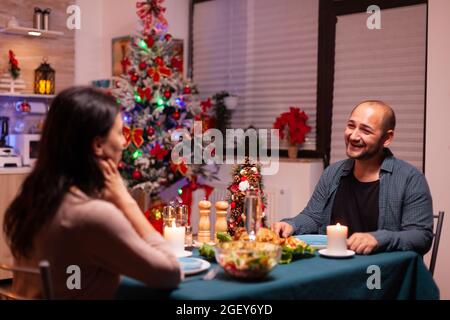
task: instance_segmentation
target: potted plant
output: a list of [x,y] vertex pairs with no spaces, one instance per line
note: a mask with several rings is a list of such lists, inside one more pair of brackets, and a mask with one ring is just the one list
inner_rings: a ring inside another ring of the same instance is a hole
[[304,142],[306,134],[310,132],[311,129],[312,128],[305,124],[309,117],[300,108],[294,107],[290,107],[290,111],[282,113],[274,122],[273,128],[279,130],[279,136],[281,140],[287,140],[289,144],[288,151],[289,158],[296,158],[297,156],[298,146]]

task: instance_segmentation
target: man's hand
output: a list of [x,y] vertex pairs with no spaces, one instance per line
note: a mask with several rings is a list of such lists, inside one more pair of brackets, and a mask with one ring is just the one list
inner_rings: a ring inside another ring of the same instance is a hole
[[278,235],[284,238],[286,238],[290,236],[293,232],[293,226],[285,222],[276,222],[272,225],[271,229]]
[[355,233],[347,240],[347,244],[349,249],[354,251],[358,254],[362,254],[367,255],[371,253],[378,245],[378,241],[369,233]]

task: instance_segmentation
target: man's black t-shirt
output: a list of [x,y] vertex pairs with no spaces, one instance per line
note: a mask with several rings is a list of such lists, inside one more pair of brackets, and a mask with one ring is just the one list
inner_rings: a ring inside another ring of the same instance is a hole
[[355,178],[353,172],[346,176],[342,177],[336,194],[332,209],[331,224],[334,225],[338,223],[342,225],[348,226],[348,234],[349,238],[354,232],[367,232],[376,231],[378,228],[379,206],[379,180],[372,182],[361,182]]

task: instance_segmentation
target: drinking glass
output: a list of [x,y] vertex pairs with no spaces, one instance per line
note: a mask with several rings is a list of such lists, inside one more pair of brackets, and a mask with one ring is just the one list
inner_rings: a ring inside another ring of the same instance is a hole
[[256,234],[262,225],[262,208],[261,203],[262,205],[260,194],[255,190],[250,190],[246,192],[244,203],[245,225],[250,240],[256,240]]

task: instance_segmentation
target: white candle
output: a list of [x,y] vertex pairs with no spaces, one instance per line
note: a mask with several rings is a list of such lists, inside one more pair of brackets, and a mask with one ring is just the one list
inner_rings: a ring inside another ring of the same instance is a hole
[[172,226],[165,226],[164,229],[164,237],[169,244],[172,248],[175,254],[181,254],[184,252],[185,234],[185,227],[183,226],[177,227],[174,220],[172,222]]
[[347,244],[348,226],[342,226],[338,223],[337,225],[331,225],[327,226],[327,239],[328,243],[327,247],[327,251],[332,254],[345,254],[347,251]]

